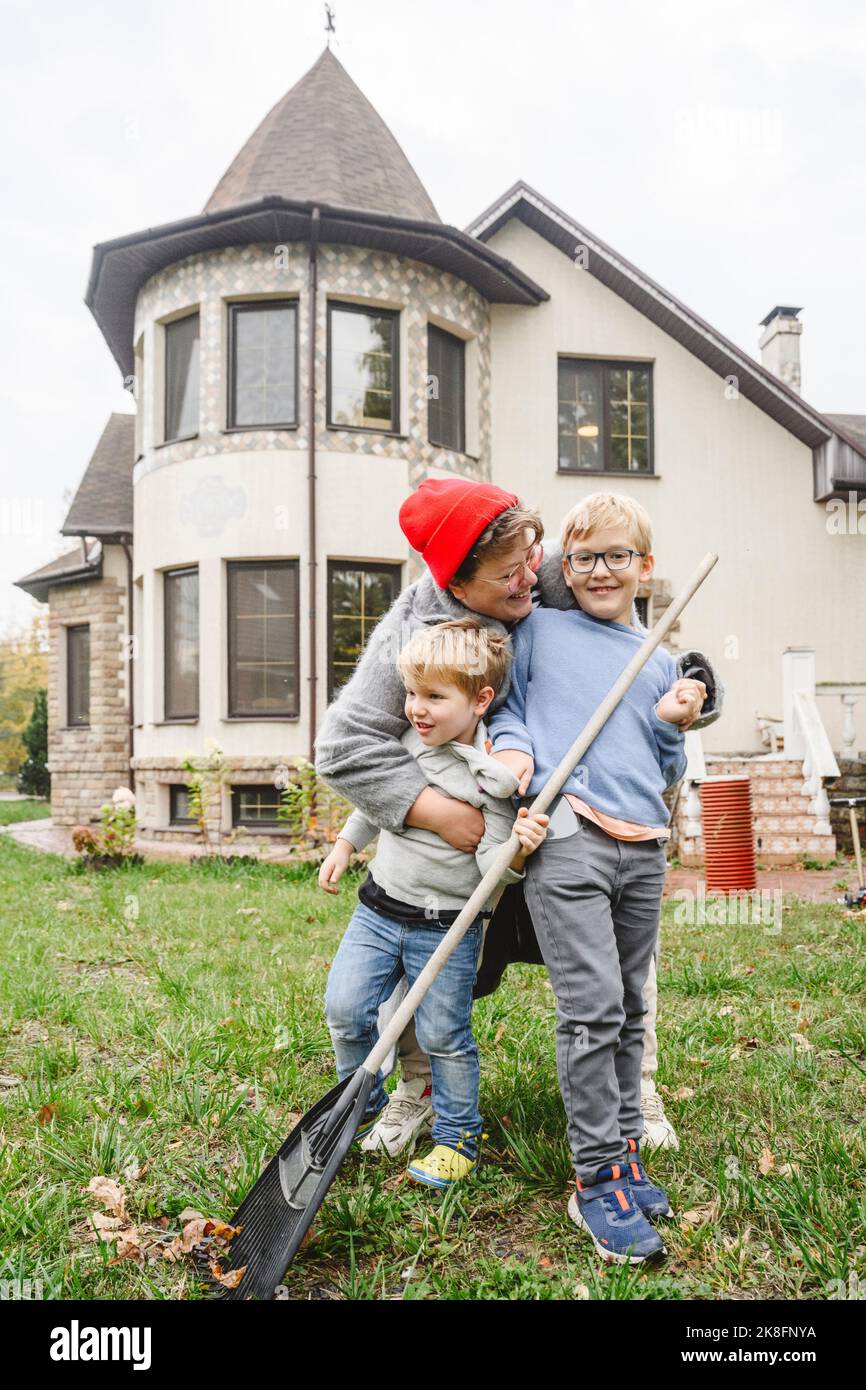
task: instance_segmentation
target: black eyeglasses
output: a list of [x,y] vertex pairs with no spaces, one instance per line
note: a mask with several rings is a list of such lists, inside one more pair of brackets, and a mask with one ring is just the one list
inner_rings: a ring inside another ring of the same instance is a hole
[[621,571],[627,569],[635,556],[644,557],[645,552],[639,552],[633,549],[621,549],[617,548],[601,552],[580,551],[569,553],[566,557],[570,569],[573,573],[588,574],[593,572],[599,558],[603,559],[606,568],[612,572]]

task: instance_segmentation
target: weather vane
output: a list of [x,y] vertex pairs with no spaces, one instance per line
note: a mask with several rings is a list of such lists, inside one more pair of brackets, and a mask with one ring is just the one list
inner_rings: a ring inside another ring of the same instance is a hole
[[326,22],[325,29],[328,36],[327,41],[327,46],[330,47],[330,35],[335,33],[335,15],[333,10],[327,2],[324,6],[326,18]]

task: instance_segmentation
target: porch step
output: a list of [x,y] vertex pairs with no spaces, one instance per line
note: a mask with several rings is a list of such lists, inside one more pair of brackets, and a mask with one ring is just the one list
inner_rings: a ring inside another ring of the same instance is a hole
[[[755,852],[758,863],[776,866],[800,862],[804,857],[828,863],[836,856],[835,835],[816,833],[816,817],[809,811],[810,797],[804,793],[804,780],[801,761],[778,754],[766,754],[753,757],[706,757],[706,776],[748,776],[751,784]],[[681,832],[678,854],[682,864],[699,865],[705,861],[703,836],[683,835],[683,829],[696,829],[694,822],[687,822],[682,805],[677,813]]]

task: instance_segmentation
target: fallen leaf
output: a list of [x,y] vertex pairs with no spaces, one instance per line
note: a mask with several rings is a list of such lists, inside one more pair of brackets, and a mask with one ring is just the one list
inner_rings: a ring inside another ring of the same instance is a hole
[[738,1043],[742,1045],[744,1049],[754,1050],[759,1048],[759,1042],[757,1038],[748,1038],[742,1035],[738,1039]]
[[[501,1125],[507,1130],[511,1130],[513,1122],[510,1115],[506,1113],[501,1118]],[[866,1094],[866,1087],[861,1087],[862,1088]]]
[[36,1113],[37,1122],[43,1125],[50,1124],[58,1113],[59,1107],[55,1102],[42,1105]]
[[496,1045],[500,1042],[506,1031],[504,1022],[501,1022],[498,1026],[494,1038],[494,1045]]
[[578,1283],[575,1287],[575,1298],[578,1300],[586,1300],[590,1298],[588,1286],[582,1283]]
[[538,1262],[540,1268],[544,1268],[546,1269],[552,1267],[552,1260],[546,1255],[542,1255]]
[[791,1036],[793,1041],[802,1051],[810,1051],[814,1050],[814,1045],[802,1032],[796,1032]]
[[140,1237],[137,1227],[130,1227],[122,1231],[117,1232],[116,1254],[109,1263],[113,1264],[125,1259],[130,1258],[139,1259],[143,1254],[140,1244]]
[[206,1218],[200,1212],[193,1208],[185,1208],[180,1214],[178,1218],[182,1223],[196,1219],[204,1221]]
[[194,1246],[204,1241],[207,1236],[211,1234],[215,1224],[206,1218],[198,1218],[189,1221],[184,1225],[181,1238],[181,1248],[184,1253],[190,1253]]
[[[240,1283],[244,1275],[247,1266],[243,1266],[238,1269],[229,1271],[225,1274],[214,1274],[214,1276],[222,1286],[231,1289],[236,1288]],[[220,1267],[215,1265],[214,1270]]]
[[70,911],[75,910],[75,904],[71,902],[63,900],[64,901],[58,901],[55,905],[56,910],[61,911]]
[[669,1092],[670,1098],[676,1100],[685,1100],[693,1097],[695,1093],[693,1088],[686,1086],[682,1086]]
[[732,1005],[727,1005],[719,1010],[719,1016],[721,1017],[731,1015],[736,1011]]
[[123,1170],[123,1176],[128,1181],[137,1181],[142,1178],[147,1170],[149,1163],[146,1161],[143,1165],[139,1166],[133,1163]]
[[687,1231],[691,1228],[713,1221],[717,1218],[719,1211],[719,1199],[714,1199],[713,1201],[691,1209],[683,1213],[681,1217],[681,1229]]
[[91,1179],[86,1190],[91,1194],[116,1216],[123,1220],[128,1220],[126,1208],[126,1199],[124,1191],[116,1181],[103,1175],[99,1175]]
[[775,1165],[775,1159],[769,1148],[765,1146],[762,1151],[758,1166],[759,1172],[763,1175],[767,1175]]
[[91,1220],[96,1230],[101,1234],[105,1232],[113,1232],[123,1225],[121,1218],[114,1216],[110,1216],[102,1212],[91,1212]]
[[776,1171],[779,1176],[792,1176],[798,1174],[801,1170],[801,1165],[796,1162],[785,1162],[777,1167]]

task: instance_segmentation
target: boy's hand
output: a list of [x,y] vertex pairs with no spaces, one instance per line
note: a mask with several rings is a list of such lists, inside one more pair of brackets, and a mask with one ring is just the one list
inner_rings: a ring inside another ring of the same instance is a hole
[[524,795],[534,774],[535,766],[531,755],[518,750],[503,749],[492,754],[495,759],[501,762],[511,770],[519,779],[517,794]]
[[549,819],[548,814],[540,814],[530,817],[527,807],[519,809],[512,831],[517,834],[521,844],[521,852],[525,857],[535,851],[546,838]]
[[698,717],[707,694],[706,686],[704,682],[690,678],[681,678],[674,682],[671,688],[659,701],[656,707],[656,711],[659,717],[666,722],[679,725],[682,732],[686,731]]
[[349,864],[354,848],[347,840],[338,839],[333,848],[328,854],[320,867],[318,878],[318,886],[327,892],[339,893],[338,883]]

